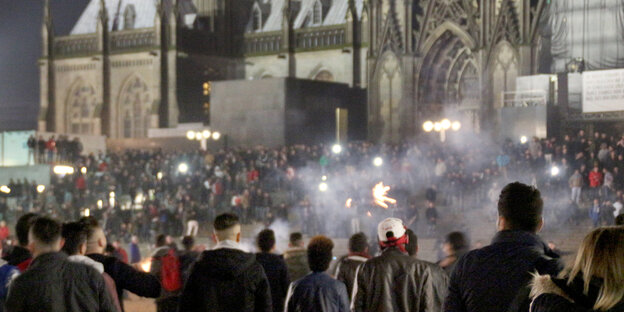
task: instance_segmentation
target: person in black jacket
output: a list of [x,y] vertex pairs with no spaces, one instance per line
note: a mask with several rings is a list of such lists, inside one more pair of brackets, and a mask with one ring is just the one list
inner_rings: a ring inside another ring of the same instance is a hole
[[113,304],[101,274],[91,267],[86,265],[69,261],[66,254],[61,252],[61,224],[54,220],[46,217],[39,217],[34,222],[30,230],[29,236],[34,258],[29,269],[14,280],[10,288],[4,311],[13,312],[43,311],[50,312],[117,312],[117,308]]
[[500,193],[498,204],[498,231],[490,246],[469,252],[459,259],[451,276],[449,294],[445,302],[445,311],[528,311],[530,302],[528,284],[531,279],[531,273],[536,271],[540,274],[556,275],[563,269],[558,257],[536,233],[542,228],[543,222],[542,216],[543,202],[539,190],[518,182],[507,184]]
[[535,276],[532,283],[531,296],[533,300],[531,304],[531,312],[555,312],[559,311],[574,312],[605,311],[624,311],[624,288],[622,267],[624,267],[624,243],[624,227],[603,227],[594,230],[585,237],[578,252],[573,266],[567,269],[558,277],[552,277],[548,275]]
[[9,254],[4,257],[8,264],[17,267],[22,272],[28,268],[32,259],[31,252],[27,248],[29,241],[29,229],[38,215],[34,213],[27,213],[19,218],[16,224],[15,229],[19,245],[13,246]]
[[274,312],[284,312],[284,302],[290,282],[287,269],[286,264],[281,255],[274,254],[276,241],[274,231],[270,229],[264,229],[257,236],[256,242],[260,252],[256,254],[256,259],[262,266],[268,279],[271,291],[272,303]]
[[180,299],[179,311],[192,312],[207,311],[272,312],[271,294],[268,281],[262,266],[257,262],[254,254],[247,253],[240,245],[241,229],[239,219],[235,214],[225,213],[215,217],[213,237],[217,243],[213,250],[204,251],[193,267]]
[[[151,298],[159,298],[161,290],[161,284],[157,277],[148,273],[142,272],[129,265],[124,263],[114,256],[107,256],[103,254],[107,243],[106,238],[102,229],[94,218],[90,217],[84,217],[79,221],[86,226],[88,233],[87,247],[86,256],[104,265],[104,271],[115,281],[118,298],[123,298],[123,289],[127,290],[139,296]],[[124,310],[123,300],[120,301],[121,307]]]
[[334,270],[334,277],[338,280],[343,282],[347,288],[348,295],[352,293],[352,292],[357,270],[360,265],[370,259],[368,242],[367,237],[362,231],[351,236],[349,240],[349,254],[340,258]]
[[346,287],[343,283],[334,279],[325,272],[329,267],[332,257],[333,242],[328,238],[324,236],[314,236],[309,242],[307,251],[308,263],[312,272],[304,277],[292,283],[288,291],[286,302],[286,312],[349,312],[349,302]]

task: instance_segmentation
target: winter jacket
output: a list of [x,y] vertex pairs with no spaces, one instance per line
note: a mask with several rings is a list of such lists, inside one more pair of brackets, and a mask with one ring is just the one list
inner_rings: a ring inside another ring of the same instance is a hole
[[441,268],[432,263],[416,259],[405,254],[395,247],[389,247],[383,251],[381,255],[369,260],[359,267],[353,291],[353,300],[351,304],[352,310],[356,312],[364,311],[387,312],[416,312],[423,311],[432,312],[441,311],[443,302],[447,292],[448,282],[448,277]]
[[570,188],[577,187],[582,187],[583,185],[583,179],[580,173],[574,173],[568,180]]
[[601,186],[603,181],[603,176],[601,172],[591,171],[589,174],[589,186],[593,188]]
[[334,272],[334,277],[338,280],[344,283],[346,287],[350,298],[355,280],[358,267],[369,259],[361,256],[353,255],[343,257],[339,260]]
[[32,260],[32,255],[29,250],[20,246],[14,246],[9,254],[3,258],[9,263],[7,264],[15,266],[22,272],[26,270],[29,266]]
[[116,286],[114,282],[110,276],[104,272],[104,266],[100,263],[88,257],[81,255],[70,255],[67,259],[72,262],[84,264],[93,268],[101,274],[103,278],[108,292],[110,296],[113,303],[118,311],[122,311],[121,306],[117,292]]
[[517,308],[511,309],[526,311],[530,302],[528,296],[528,290],[527,286],[531,279],[531,273],[536,271],[542,274],[551,274],[556,275],[562,268],[562,264],[559,260],[559,256],[552,251],[536,234],[524,231],[513,231],[508,230],[498,232],[493,239],[491,245],[468,253],[460,258],[451,276],[449,294],[445,302],[445,311],[508,311],[512,305]]
[[308,264],[307,256],[307,252],[305,248],[301,247],[288,249],[284,254],[284,259],[286,263],[288,269],[288,273],[291,281],[295,281],[307,275],[310,271]]
[[268,280],[261,265],[256,260],[255,255],[237,249],[223,248],[218,250],[204,251],[193,267],[180,299],[179,311],[192,312],[196,311],[207,312],[227,311],[250,312],[272,312],[271,297]]
[[[180,290],[172,291],[168,291],[162,287],[160,297],[156,299],[157,310],[162,312],[175,311],[178,305],[178,297],[181,291]],[[162,281],[162,263],[163,257],[167,256],[170,250],[172,250],[170,246],[162,246],[153,251],[151,258],[150,273],[157,277],[158,281]],[[182,277],[182,272],[180,267],[179,270],[180,277]]]
[[0,312],[4,312],[4,303],[5,303],[9,287],[13,281],[19,274],[19,270],[14,266],[10,265],[4,260],[0,260]]
[[[531,295],[532,300],[530,312],[551,312],[555,311],[578,312],[586,312],[593,311],[593,307],[597,299],[602,280],[596,277],[590,281],[589,290],[587,295],[583,294],[584,288],[584,284],[582,278],[576,278],[569,286],[566,279],[553,278],[547,275],[541,276],[535,276],[532,283]],[[611,312],[620,311],[624,311],[624,300],[621,300],[618,304],[607,311]]]
[[130,245],[130,263],[135,264],[133,263],[137,263],[141,261],[141,257],[140,250],[138,244],[132,243]]
[[[155,298],[159,297],[161,289],[160,281],[154,276],[137,270],[133,267],[124,263],[115,257],[102,255],[103,254],[89,254],[88,257],[104,265],[104,271],[114,280],[116,285],[118,298],[122,298],[123,290],[127,290],[139,296],[144,297]],[[124,310],[123,300],[120,300],[121,307],[123,312]]]
[[314,272],[292,283],[288,291],[286,302],[286,312],[349,312],[349,301],[347,291],[344,284],[332,278],[327,274],[323,272]]
[[273,310],[275,312],[284,312],[284,304],[290,281],[288,274],[287,268],[282,256],[269,253],[257,253],[256,256],[257,261],[262,265],[268,280],[270,286]]
[[7,312],[35,311],[58,312],[86,312],[91,311],[98,312],[117,311],[108,293],[104,280],[99,272],[89,266],[69,261],[64,253],[58,252],[54,252],[41,255],[34,259],[28,270],[16,278],[10,288],[5,307]]

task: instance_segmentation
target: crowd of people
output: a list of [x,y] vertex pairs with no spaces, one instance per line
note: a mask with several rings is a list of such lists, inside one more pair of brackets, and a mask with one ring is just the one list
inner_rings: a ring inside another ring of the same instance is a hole
[[[370,239],[363,233],[356,233],[349,238],[349,252],[332,264],[334,244],[331,238],[321,235],[311,236],[306,247],[302,233],[291,233],[288,251],[281,255],[275,253],[276,237],[272,228],[263,229],[256,237],[257,253],[250,253],[242,244],[241,218],[232,212],[220,213],[213,221],[214,246],[209,250],[194,249],[191,235],[184,238],[182,251],[163,234],[157,234],[149,268],[142,272],[138,266],[128,265],[114,247],[108,255],[107,238],[98,220],[91,216],[62,224],[49,216],[28,213],[19,219],[15,228],[19,243],[8,251],[0,265],[0,305],[6,312],[27,311],[124,311],[123,290],[156,299],[158,311],[256,311],[272,312],[417,311],[624,311],[624,244],[624,218],[617,218],[618,225],[597,227],[584,238],[574,261],[566,267],[556,252],[548,247],[537,234],[544,225],[544,199],[539,189],[516,181],[505,186],[500,193],[497,205],[497,232],[489,246],[469,251],[463,233],[450,233],[445,244],[446,259],[436,264],[418,259],[418,236],[399,218],[385,218],[376,227],[375,237]],[[378,245],[379,252],[372,253],[372,245]]]

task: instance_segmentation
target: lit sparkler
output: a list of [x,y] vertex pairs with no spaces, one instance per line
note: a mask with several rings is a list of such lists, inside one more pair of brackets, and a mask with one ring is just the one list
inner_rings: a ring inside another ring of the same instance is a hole
[[387,196],[388,191],[390,190],[390,186],[384,186],[383,182],[379,182],[373,189],[372,191],[374,199],[375,204],[376,204],[386,209],[390,208],[386,202],[392,204],[396,204],[396,200]]
[[139,265],[144,272],[148,272],[149,274],[151,267],[151,258],[147,258],[140,262]]

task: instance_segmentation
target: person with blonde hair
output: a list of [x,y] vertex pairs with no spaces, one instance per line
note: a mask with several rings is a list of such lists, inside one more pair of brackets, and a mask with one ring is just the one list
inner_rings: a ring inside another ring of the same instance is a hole
[[582,311],[624,311],[624,227],[602,227],[594,230],[585,237],[578,252],[573,266],[560,274],[557,278],[546,275],[536,275],[532,283],[531,298],[533,299],[530,312],[567,311],[571,312]]

